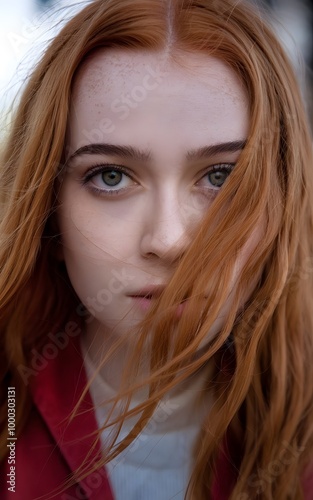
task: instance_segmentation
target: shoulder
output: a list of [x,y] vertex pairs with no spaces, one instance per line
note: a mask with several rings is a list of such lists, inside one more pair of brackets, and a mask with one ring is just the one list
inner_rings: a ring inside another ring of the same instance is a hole
[[[10,465],[7,459],[3,462],[0,472],[1,483],[0,498],[4,500],[11,498],[13,491],[15,500],[32,500],[39,497],[46,499],[59,491],[55,498],[65,499],[76,498],[99,500],[113,500],[105,469],[99,469],[69,487],[65,487],[67,479],[76,472],[87,458],[90,470],[99,458],[100,449],[95,440],[97,426],[89,390],[84,394],[87,380],[78,336],[73,336],[61,344],[61,338],[58,349],[44,349],[39,353],[43,358],[41,365],[36,364],[36,373],[31,377],[29,385],[32,403],[31,411],[25,425],[16,440],[15,463]],[[10,473],[14,490],[9,490],[10,484]],[[45,352],[50,354],[50,359],[44,358]],[[77,404],[78,412],[73,415],[73,411]]]
[[63,458],[60,450],[48,429],[37,408],[33,406],[22,433],[20,434],[15,442],[14,461],[7,459],[3,462],[0,473],[1,481],[0,497],[4,500],[11,498],[13,491],[15,500],[32,500],[55,490],[69,474],[70,470]]

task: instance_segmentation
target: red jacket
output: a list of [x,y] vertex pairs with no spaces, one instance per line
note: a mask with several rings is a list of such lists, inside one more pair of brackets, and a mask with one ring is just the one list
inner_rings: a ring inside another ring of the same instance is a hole
[[[79,337],[70,340],[65,348],[50,353],[52,358],[33,378],[30,386],[33,403],[33,408],[23,432],[17,438],[15,448],[15,493],[8,490],[10,486],[10,466],[6,460],[0,472],[1,483],[0,488],[0,500],[46,500],[51,498],[58,500],[114,500],[105,468],[99,469],[74,485],[60,491],[61,487],[72,472],[78,469],[92,448],[94,437],[89,435],[98,429],[89,392],[84,399],[77,416],[71,421],[67,420],[86,385],[86,375],[79,344]],[[234,469],[225,458],[219,461],[216,481],[212,491],[212,500],[227,500],[236,478]],[[97,446],[89,455],[88,464],[94,463],[100,455],[100,450]],[[308,483],[306,500],[313,500],[313,476]],[[18,393],[15,399],[18,405]]]

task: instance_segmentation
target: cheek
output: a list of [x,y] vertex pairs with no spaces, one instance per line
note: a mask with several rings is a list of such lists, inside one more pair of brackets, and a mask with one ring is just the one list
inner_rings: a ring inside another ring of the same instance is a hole
[[61,236],[62,253],[69,278],[74,289],[80,300],[86,305],[86,299],[93,299],[100,294],[102,303],[105,297],[109,296],[113,286],[115,295],[118,290],[120,274],[125,280],[126,263],[131,261],[132,255],[130,245],[121,245],[122,237],[120,231],[113,227],[95,210],[84,210],[83,206],[78,207],[78,205],[63,203],[60,207],[58,215],[59,228]]
[[65,249],[69,249],[73,253],[77,251],[83,252],[91,258],[98,259],[112,257],[116,257],[128,260],[130,255],[134,254],[140,230],[140,213],[133,214],[125,203],[118,203],[94,197],[88,193],[75,189],[65,181],[60,198],[60,204],[58,212],[58,220],[61,237],[61,241]]
[[74,289],[79,297],[83,301],[90,294],[94,294],[97,290],[101,288],[102,282],[105,278],[107,254],[97,239],[96,235],[88,223],[88,218],[84,218],[71,207],[63,204],[58,216],[63,259],[65,263],[68,275]]
[[64,240],[63,255],[68,274],[73,287],[82,301],[88,295],[97,293],[105,284],[108,280],[112,263],[106,252],[100,251],[98,248],[96,251],[94,246],[90,247],[82,244],[79,234],[68,236]]
[[79,259],[93,259],[96,261],[113,253],[112,248],[112,234],[113,232],[107,223],[98,213],[83,206],[83,203],[81,206],[64,204],[59,213],[59,223],[61,238],[61,242],[63,246],[63,251],[64,255],[68,254]]

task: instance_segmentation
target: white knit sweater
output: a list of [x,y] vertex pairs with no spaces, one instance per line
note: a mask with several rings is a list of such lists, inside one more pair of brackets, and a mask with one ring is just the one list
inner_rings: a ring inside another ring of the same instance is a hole
[[[188,379],[160,402],[151,419],[133,443],[114,460],[106,466],[113,491],[116,500],[183,500],[190,477],[192,462],[192,451],[205,415],[209,412],[212,402],[209,396],[203,392],[205,382],[210,374],[211,367],[205,366],[195,375]],[[114,391],[98,373],[92,384],[90,390],[95,409],[98,426],[102,426],[108,414],[109,408],[102,403],[114,396]],[[95,368],[83,342],[82,349],[88,379],[94,375]],[[138,417],[128,418],[123,426],[118,438],[118,443],[129,433]],[[103,449],[107,446],[112,428],[103,431],[101,437]],[[134,399],[131,404],[131,409],[138,404],[139,399]]]

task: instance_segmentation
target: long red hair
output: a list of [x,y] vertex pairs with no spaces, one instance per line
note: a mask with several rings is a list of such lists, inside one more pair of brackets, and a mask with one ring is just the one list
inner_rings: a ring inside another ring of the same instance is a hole
[[[169,285],[138,328],[136,345],[123,379],[134,380],[148,337],[152,347],[149,397],[133,411],[141,416],[130,434],[119,446],[113,443],[102,462],[107,463],[133,441],[153,413],[160,398],[177,383],[193,373],[213,356],[219,368],[226,348],[231,362],[229,371],[217,369],[209,388],[215,394],[215,404],[202,427],[194,456],[194,466],[187,495],[198,500],[209,498],[218,453],[226,434],[231,435],[242,451],[236,462],[239,478],[230,499],[262,498],[280,500],[303,497],[301,479],[307,466],[313,459],[313,258],[312,205],[311,201],[313,169],[311,141],[303,105],[293,71],[284,52],[269,28],[247,4],[230,0],[94,0],[70,20],[50,45],[29,80],[20,101],[2,159],[1,172],[0,308],[1,346],[1,369],[4,380],[17,387],[19,398],[16,426],[21,429],[30,404],[27,388],[21,379],[17,366],[30,364],[32,347],[44,344],[48,325],[63,324],[78,304],[65,270],[55,256],[57,241],[53,219],[57,201],[55,187],[62,165],[71,89],[75,73],[84,58],[94,49],[115,47],[156,51],[199,51],[222,59],[236,71],[248,93],[250,105],[250,126],[247,143],[233,172],[194,235],[193,242],[179,261]],[[264,237],[247,262],[238,283],[234,302],[222,330],[198,358],[193,355],[207,334],[227,296],[227,287],[237,255],[261,218],[267,220]],[[240,298],[251,279],[259,274],[260,278],[249,300],[238,314]],[[284,473],[272,474],[270,481],[259,481],[259,472],[278,462],[284,464]],[[187,296],[191,298],[180,322],[174,321],[174,308]],[[209,283],[214,292],[209,297],[204,312],[197,301]],[[125,383],[116,399],[131,395],[136,388]],[[294,450],[294,460],[281,461],[288,446]],[[6,402],[4,394],[1,410],[2,421],[6,420]],[[4,433],[0,452],[3,459],[7,451]],[[120,422],[130,413],[126,406]]]

